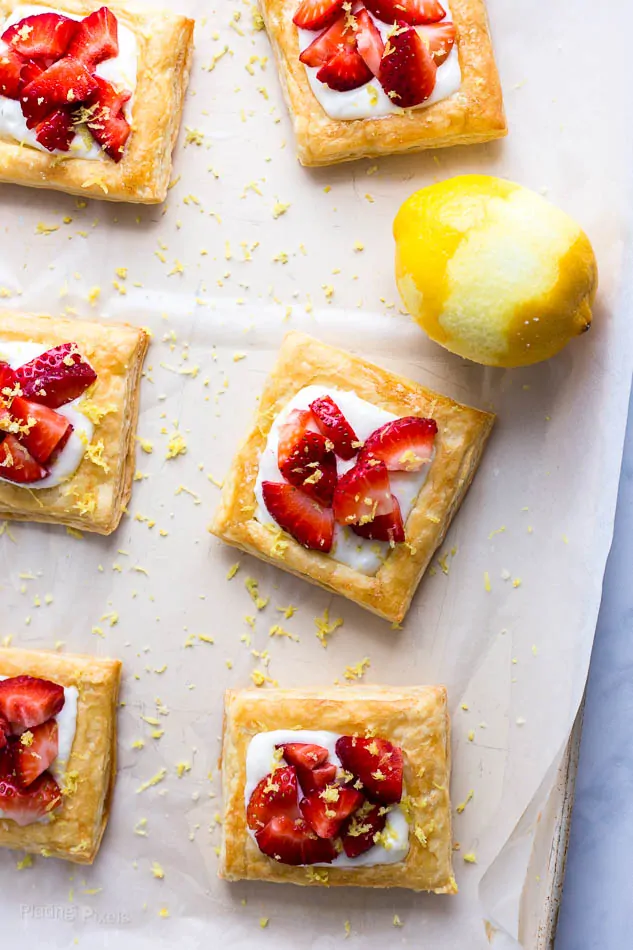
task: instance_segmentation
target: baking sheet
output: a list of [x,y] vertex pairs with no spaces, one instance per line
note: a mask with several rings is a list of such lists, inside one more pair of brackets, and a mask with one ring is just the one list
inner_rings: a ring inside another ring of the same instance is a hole
[[[121,656],[126,666],[120,720],[120,769],[111,821],[98,862],[89,870],[39,858],[17,871],[20,854],[2,853],[2,918],[6,933],[65,949],[73,939],[92,948],[220,945],[297,947],[413,945],[480,948],[531,944],[530,921],[540,904],[552,830],[537,821],[555,777],[584,687],[612,526],[633,356],[629,322],[628,277],[620,266],[630,215],[629,57],[624,44],[631,13],[619,3],[619,30],[612,30],[613,11],[582,0],[549,6],[545,20],[527,0],[488,3],[510,122],[510,137],[502,143],[310,171],[298,167],[266,37],[253,29],[250,4],[182,2],[181,9],[199,17],[195,65],[169,200],[163,208],[128,208],[3,186],[1,303],[26,309],[130,320],[153,329],[139,427],[138,475],[128,517],[114,537],[77,539],[49,526],[14,525],[0,537],[1,632],[16,644]],[[246,428],[284,332],[301,328],[468,403],[498,412],[499,421],[475,482],[400,632],[354,606],[227,548],[206,533],[223,475]],[[286,687],[341,681],[367,656],[366,680],[387,683],[446,682],[454,720],[454,804],[475,795],[455,818],[457,898],[349,889],[344,892],[221,882],[215,878],[220,806],[217,766],[223,689],[250,684],[255,669]],[[470,365],[428,342],[400,310],[393,279],[391,223],[400,202],[418,187],[458,172],[501,174],[541,191],[580,220],[595,244],[602,279],[593,330],[554,360],[528,370],[502,371]],[[322,649],[314,621],[326,613],[341,624]],[[181,433],[187,452],[167,460],[172,433]],[[252,577],[268,604],[258,611],[245,584]],[[300,639],[269,637],[276,623]],[[163,768],[164,780],[139,792]],[[299,609],[289,620],[280,610],[291,604]],[[608,56],[594,38],[609,36]]]

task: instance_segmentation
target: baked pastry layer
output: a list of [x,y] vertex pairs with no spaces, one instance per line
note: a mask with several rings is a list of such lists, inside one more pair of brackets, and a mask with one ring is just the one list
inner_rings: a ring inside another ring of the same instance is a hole
[[0,311],[0,339],[41,342],[43,350],[68,342],[75,342],[96,371],[98,380],[84,398],[95,418],[102,416],[95,428],[93,442],[103,441],[102,465],[95,464],[86,455],[70,479],[57,487],[33,491],[26,487],[0,482],[0,517],[16,520],[58,523],[102,534],[109,534],[116,529],[130,496],[134,471],[136,423],[139,409],[141,372],[149,341],[147,331],[132,326],[5,311]]
[[108,820],[116,771],[116,716],[121,661],[81,655],[66,655],[12,648],[0,648],[0,676],[9,677],[24,674],[49,680],[65,687],[75,686],[79,693],[75,736],[66,772],[66,781],[62,788],[64,798],[62,806],[55,810],[49,822],[37,822],[22,828],[9,819],[0,819],[0,846],[65,859],[76,863],[91,864],[95,859]]
[[[450,727],[444,686],[390,687],[360,686],[318,689],[230,690],[226,692],[222,761],[224,816],[219,876],[228,880],[250,879],[322,886],[403,887],[451,894],[457,891],[452,869],[451,813],[449,792],[450,770]],[[330,730],[346,734],[366,734],[368,730],[402,748],[404,756],[404,779],[407,811],[410,824],[410,847],[404,862],[355,868],[323,867],[298,867],[281,864],[262,855],[247,829],[244,796],[246,780],[246,751],[254,734],[278,729]]]
[[327,115],[312,92],[300,55],[297,30],[292,21],[298,0],[260,0],[260,7],[276,60],[285,100],[294,125],[299,160],[303,165],[314,166],[402,152],[484,142],[507,135],[501,87],[493,52],[484,0],[451,0],[451,14],[455,25],[462,80],[459,90],[449,97],[429,106],[375,119],[335,120]]
[[[95,161],[77,158],[63,158],[21,145],[10,139],[0,139],[0,181],[50,189],[102,199],[152,204],[162,202],[166,196],[171,173],[172,151],[178,134],[193,52],[193,20],[164,11],[138,7],[114,0],[106,4],[121,22],[135,34],[138,46],[138,77],[132,112],[132,131],[122,159],[118,164],[111,160]],[[50,4],[33,0],[33,5],[53,6],[58,11],[85,17],[103,4],[86,0],[60,0]],[[20,0],[0,0],[0,16],[3,20],[20,4]]]
[[[494,421],[494,415],[467,407],[343,351],[320,342],[304,334],[294,332],[287,335],[260,400],[253,428],[237,453],[225,481],[221,502],[210,530],[225,541],[279,567],[344,596],[393,622],[403,620],[421,577],[445,535],[475,473]],[[393,547],[376,574],[370,577],[317,551],[308,550],[284,532],[280,543],[280,529],[275,530],[255,520],[256,500],[254,491],[260,457],[274,418],[298,390],[315,383],[355,392],[358,396],[398,416],[414,415],[434,418],[438,426],[435,458],[405,526],[407,543]]]

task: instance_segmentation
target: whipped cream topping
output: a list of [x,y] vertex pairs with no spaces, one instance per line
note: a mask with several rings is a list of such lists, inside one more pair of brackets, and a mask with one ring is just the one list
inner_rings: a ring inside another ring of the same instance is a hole
[[[382,117],[393,114],[400,114],[405,111],[397,106],[387,95],[375,77],[364,85],[352,90],[342,92],[331,88],[317,79],[319,67],[305,67],[308,80],[312,91],[327,115],[336,120],[349,120]],[[436,83],[432,95],[414,109],[421,109],[450,96],[458,90],[461,84],[461,73],[457,45],[455,43],[448,58],[437,70]],[[323,31],[311,31],[298,29],[300,53],[304,51]],[[393,26],[385,23],[367,11],[385,42]],[[448,4],[442,0],[442,5],[446,12],[443,22],[452,22],[452,16]]]
[[[54,410],[69,419],[74,428],[66,444],[49,466],[49,475],[40,481],[29,483],[26,487],[32,490],[37,490],[55,487],[72,476],[79,466],[85,454],[86,444],[92,440],[94,429],[92,422],[78,410],[78,406],[84,395]],[[48,348],[36,343],[18,341],[0,342],[0,360],[9,364],[13,370],[46,352]],[[0,481],[16,486],[16,482],[0,477]]]
[[[376,429],[398,417],[358,397],[355,393],[317,385],[313,385],[300,390],[274,420],[261,456],[255,488],[255,494],[258,503],[254,518],[262,524],[271,524],[278,527],[265,505],[262,487],[263,481],[284,482],[278,465],[279,429],[293,409],[309,409],[310,404],[317,398],[328,395],[333,399],[355,432],[359,440],[364,442]],[[327,555],[363,574],[370,576],[375,575],[391,549],[389,543],[361,538],[350,529],[337,523],[334,529],[334,538],[331,552]],[[430,464],[426,464],[418,472],[390,472],[389,477],[392,494],[396,497],[400,506],[402,519],[405,524],[420,491],[426,479]],[[354,466],[357,457],[346,461],[336,457],[338,477]]]
[[[274,754],[276,745],[294,742],[302,742],[316,744],[328,749],[329,761],[341,768],[341,763],[335,751],[336,742],[343,735],[330,731],[298,730],[275,730],[256,734],[251,740],[247,749],[246,764],[245,807],[247,807],[253,792],[258,783],[280,765]],[[338,867],[355,868],[397,863],[404,860],[409,850],[409,827],[401,806],[393,806],[387,817],[384,834],[390,846],[386,847],[380,842],[356,858],[349,858],[344,852],[338,855],[331,863],[311,866]],[[254,839],[254,834],[249,828],[249,833]]]
[[[36,140],[36,129],[28,129],[19,102],[0,95],[0,139],[10,139],[44,152],[64,158],[76,158],[111,161],[94,139],[87,128],[82,132],[75,135],[68,152],[57,150],[49,151]],[[117,18],[119,50],[118,55],[97,65],[95,73],[108,81],[119,89],[124,88],[134,93],[137,81],[138,44],[135,34]],[[0,27],[0,35],[10,26],[29,16],[50,12],[60,14],[74,20],[83,20],[83,16],[59,10],[52,7],[27,4],[17,6]],[[131,122],[134,94],[131,99],[124,105],[123,110],[126,119]],[[6,44],[0,41],[0,56],[7,48]]]

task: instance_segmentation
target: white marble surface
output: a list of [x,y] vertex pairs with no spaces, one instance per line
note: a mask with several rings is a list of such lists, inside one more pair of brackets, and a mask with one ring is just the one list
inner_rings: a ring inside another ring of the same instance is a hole
[[633,848],[633,742],[631,737],[633,718],[633,578],[631,563],[633,547],[633,399],[631,400],[613,544],[608,562],[587,690],[586,707],[564,892],[555,946],[557,950],[629,950],[633,945],[633,909],[631,871]]

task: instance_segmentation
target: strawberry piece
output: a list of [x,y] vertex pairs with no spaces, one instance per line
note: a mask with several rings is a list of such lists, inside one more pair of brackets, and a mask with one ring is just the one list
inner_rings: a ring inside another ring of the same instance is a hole
[[46,12],[26,17],[6,29],[1,38],[9,47],[25,59],[42,60],[52,63],[64,56],[80,24],[72,19],[53,12]]
[[65,703],[64,691],[63,687],[50,681],[25,675],[21,675],[0,681],[0,715],[10,723],[14,732],[33,728],[58,715]]
[[427,45],[437,67],[443,64],[449,56],[454,45],[456,34],[454,23],[450,22],[442,22],[420,26],[418,32]]
[[337,478],[336,460],[325,439],[321,434],[308,429],[308,425],[314,421],[311,411],[294,409],[288,416],[287,421],[279,428],[278,459],[279,469],[288,482],[300,488],[308,495],[327,507],[331,505]]
[[384,804],[391,804],[399,802],[402,796],[403,772],[403,751],[384,738],[366,738],[351,736],[342,736],[336,742],[336,752],[344,769],[352,773],[363,785],[367,796],[370,800]]
[[381,35],[366,9],[362,9],[356,16],[357,29],[356,38],[358,51],[374,76],[378,76],[384,49],[384,43]]
[[66,404],[79,397],[96,380],[97,375],[92,367],[78,351],[76,343],[68,343],[55,347],[19,367],[15,372],[16,377],[21,386],[24,397],[54,409]]
[[[58,726],[55,719],[50,719],[22,735],[19,741],[14,744],[14,762],[16,777],[23,787],[31,785],[49,766],[57,757],[59,749]],[[23,741],[29,733],[32,741],[27,744]]]
[[103,61],[117,56],[119,51],[118,34],[118,23],[116,17],[107,7],[104,6],[85,17],[80,23],[68,51],[68,55],[83,63],[90,72],[94,72],[94,68]]
[[15,385],[16,380],[16,376],[15,372],[8,363],[0,360],[0,397],[4,396],[8,396]]
[[352,48],[356,47],[356,37],[348,22],[347,16],[343,14],[326,30],[322,33],[301,53],[299,58],[301,62],[310,67],[320,67],[333,57],[339,49],[348,46]]
[[319,791],[315,791],[301,800],[299,807],[305,819],[320,838],[331,839],[336,837],[343,822],[360,807],[364,800],[363,794],[351,787],[344,787],[332,784]]
[[359,460],[379,459],[383,461],[389,471],[418,471],[432,459],[435,437],[438,431],[436,422],[432,419],[410,416],[397,419],[380,427],[369,436],[364,445]]
[[66,57],[56,62],[25,86],[21,94],[21,107],[29,128],[33,128],[59,106],[76,106],[85,101],[98,87],[97,80],[93,78],[82,63]]
[[350,858],[354,858],[374,847],[375,842],[375,835],[383,831],[387,818],[387,813],[382,805],[371,805],[368,801],[353,815],[345,823],[341,829],[341,838],[345,854]]
[[68,151],[75,134],[75,129],[71,113],[67,110],[58,109],[47,117],[35,127],[37,141],[51,152],[57,150],[64,152]]
[[19,484],[29,484],[40,480],[48,476],[48,470],[39,464],[13,434],[8,434],[0,443],[0,478]]
[[23,64],[20,73],[19,84],[18,89],[20,94],[27,85],[36,78],[40,76],[45,70],[43,67],[34,62],[31,61]]
[[6,49],[0,56],[0,94],[10,99],[17,100],[19,96],[20,86],[20,75],[23,63],[20,57],[12,49]]
[[7,721],[0,716],[0,751],[7,745],[8,738],[11,733],[10,727]]
[[258,846],[263,853],[277,862],[294,866],[321,863],[330,863],[337,855],[332,841],[320,838],[313,832],[308,823],[301,819],[294,820],[288,817],[275,817],[269,821],[265,827],[256,832],[255,836]]
[[446,15],[445,11],[438,0],[365,0],[365,5],[369,11],[382,21],[391,24],[401,20],[406,24],[415,25],[433,23],[443,20]]
[[355,466],[339,478],[334,496],[333,505],[334,517],[340,524],[367,524],[378,516],[391,515],[394,508],[387,469],[383,461],[371,458],[365,462],[358,461]]
[[344,460],[349,460],[357,454],[359,446],[359,441],[354,431],[335,402],[328,395],[313,401],[310,408],[319,429],[323,435],[333,443],[336,454]]
[[396,497],[392,495],[393,507],[392,511],[388,514],[376,516],[373,520],[364,524],[351,525],[352,531],[359,536],[369,540],[382,541],[393,543],[401,543],[405,541],[405,533],[399,504]]
[[384,53],[378,78],[384,90],[394,104],[402,108],[408,108],[418,105],[428,99],[435,87],[437,68],[435,62],[424,41],[413,27],[408,27],[404,24],[400,24],[399,29],[389,37]]
[[308,497],[299,489],[289,484],[264,481],[262,485],[263,499],[270,514],[280,527],[306,548],[327,553],[331,550],[333,540],[334,524],[332,509],[323,507]]
[[249,828],[255,830],[263,828],[273,817],[286,815],[290,817],[296,816],[297,810],[297,778],[295,770],[292,766],[278,769],[261,780],[255,788],[252,794],[247,807],[247,823]]
[[323,788],[335,780],[337,772],[336,764],[328,762],[313,769],[307,768],[297,767],[297,777],[302,790],[305,795]]
[[300,767],[311,770],[324,764],[328,757],[328,749],[315,744],[298,742],[296,743],[287,743],[275,746],[278,749],[282,749],[283,756],[288,763],[296,767]]
[[349,91],[364,85],[372,78],[372,73],[357,50],[349,47],[343,47],[319,69],[316,79],[337,91]]
[[0,809],[5,817],[11,819],[20,826],[25,826],[39,820],[61,804],[62,800],[61,790],[51,774],[45,771],[26,788],[21,787],[16,776],[13,749],[15,743],[11,743],[0,752]]
[[94,76],[97,88],[87,101],[86,106],[93,111],[87,122],[87,126],[95,140],[108,155],[117,163],[122,159],[125,145],[131,132],[131,127],[123,112],[123,107],[130,98],[132,93],[126,90],[118,92],[113,85],[100,77]]
[[343,7],[344,0],[303,0],[293,18],[293,23],[300,28],[310,30],[319,30],[331,25],[340,13]]
[[36,460],[43,465],[50,461],[55,453],[59,453],[66,443],[73,430],[73,426],[65,416],[46,406],[20,397],[15,397],[12,401],[10,411],[12,416],[18,421],[21,426],[29,426],[28,431],[20,432],[19,437],[23,445]]

